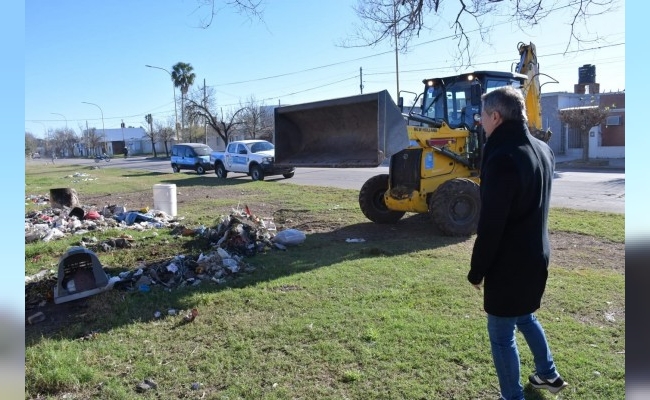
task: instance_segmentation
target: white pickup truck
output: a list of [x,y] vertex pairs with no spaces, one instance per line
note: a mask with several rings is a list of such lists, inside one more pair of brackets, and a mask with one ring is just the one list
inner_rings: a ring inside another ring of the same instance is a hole
[[230,142],[224,151],[213,151],[210,155],[210,162],[214,165],[215,174],[220,178],[226,178],[229,172],[240,173],[244,173],[251,176],[252,180],[264,180],[265,176],[277,175],[281,175],[286,178],[290,178],[294,176],[295,168],[274,168],[274,161],[275,149],[273,144],[264,140],[241,140]]

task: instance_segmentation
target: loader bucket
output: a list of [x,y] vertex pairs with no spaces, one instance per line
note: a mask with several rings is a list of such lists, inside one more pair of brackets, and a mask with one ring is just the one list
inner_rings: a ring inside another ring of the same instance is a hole
[[333,168],[378,167],[385,159],[409,146],[409,141],[406,126],[406,121],[386,90],[381,92],[275,108],[275,165],[279,167],[314,167]]

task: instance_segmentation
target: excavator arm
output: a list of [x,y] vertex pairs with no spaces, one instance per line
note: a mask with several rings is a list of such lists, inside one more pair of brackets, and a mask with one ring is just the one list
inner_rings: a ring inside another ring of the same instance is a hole
[[529,129],[532,135],[545,142],[549,141],[552,133],[548,128],[545,132],[542,127],[541,92],[541,87],[539,79],[539,64],[537,60],[536,49],[533,43],[527,44],[520,42],[518,46],[518,50],[520,55],[520,60],[514,71],[521,74],[527,75],[528,79],[522,90],[525,100],[526,105]]

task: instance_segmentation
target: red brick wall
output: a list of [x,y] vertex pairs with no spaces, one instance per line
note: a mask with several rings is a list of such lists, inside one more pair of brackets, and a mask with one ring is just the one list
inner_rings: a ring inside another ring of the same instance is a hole
[[618,93],[601,93],[600,98],[600,105],[609,107],[616,111],[610,111],[610,116],[620,116],[620,125],[612,126],[601,125],[602,139],[602,146],[625,146],[625,92],[620,92]]

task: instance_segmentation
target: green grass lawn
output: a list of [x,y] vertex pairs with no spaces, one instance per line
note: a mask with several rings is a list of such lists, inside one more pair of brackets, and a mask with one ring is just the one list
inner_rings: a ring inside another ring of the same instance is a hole
[[[373,227],[387,233],[364,243],[347,243],[335,233],[324,231],[308,234],[304,243],[284,251],[269,251],[246,259],[256,270],[221,284],[209,283],[167,291],[156,285],[147,293],[113,290],[86,299],[89,311],[54,334],[28,337],[26,344],[25,398],[84,399],[497,399],[499,390],[491,358],[480,294],[466,281],[473,239],[455,239],[434,235],[393,235],[390,225]],[[579,259],[552,265],[546,293],[538,315],[545,328],[560,372],[570,385],[557,399],[625,399],[625,299],[624,270],[589,267]],[[45,194],[49,188],[71,186],[83,194],[126,194],[150,188],[154,183],[176,183],[179,188],[214,190],[214,198],[184,199],[177,209],[187,226],[210,225],[239,201],[253,208],[305,214],[302,219],[339,228],[367,223],[359,210],[355,191],[262,182],[220,181],[211,175],[200,179],[190,174],[155,174],[109,169],[92,170],[95,180],[76,182],[63,178],[76,171],[75,166],[56,166],[46,171],[26,170],[26,194]],[[139,246],[98,256],[116,272],[134,268],[144,260],[205,251],[193,238],[180,238],[164,231],[132,233]],[[623,243],[624,215],[552,209],[551,230],[596,238],[605,243]],[[54,242],[26,244],[25,269],[28,275],[54,264],[76,238],[65,238]],[[182,315],[154,319],[154,312],[173,308],[182,311],[197,307],[199,314],[193,323],[181,324]],[[533,369],[532,357],[518,333],[524,379]],[[553,399],[557,396],[526,387],[526,399]],[[135,387],[145,379],[153,379],[158,387],[139,394]],[[96,233],[100,238],[117,232]],[[26,210],[39,208],[30,204]],[[283,224],[290,227],[290,217]]]

